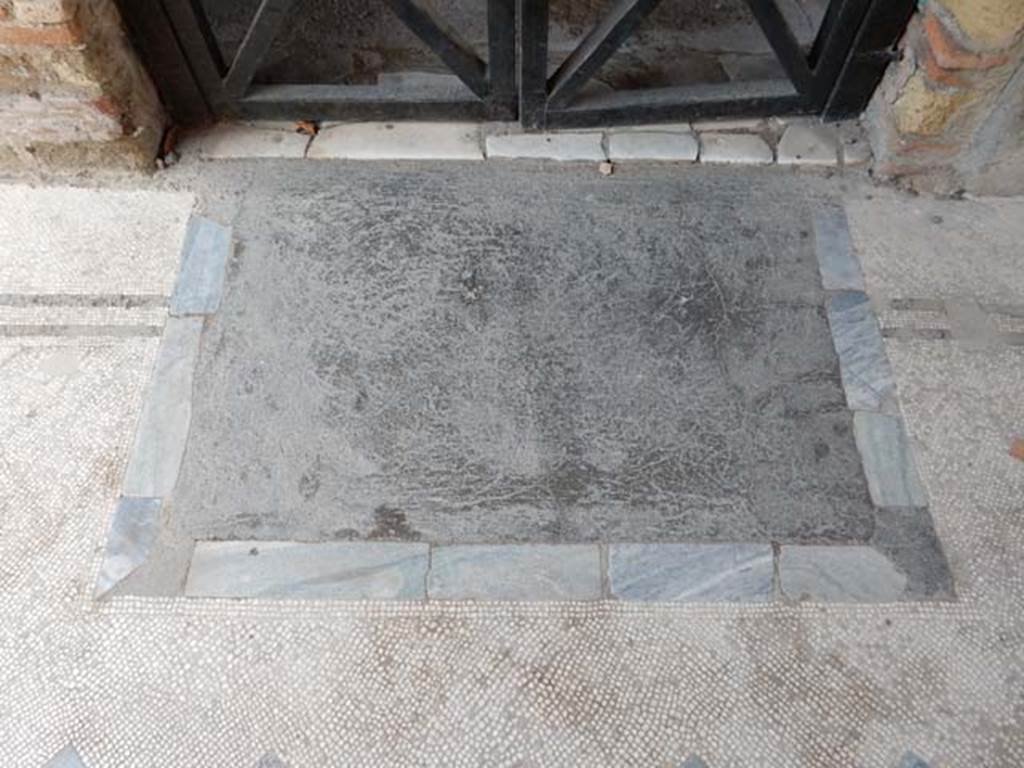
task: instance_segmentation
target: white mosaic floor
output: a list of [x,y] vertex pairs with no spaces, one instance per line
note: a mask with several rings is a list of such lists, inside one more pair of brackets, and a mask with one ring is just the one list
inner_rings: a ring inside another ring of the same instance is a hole
[[[1024,432],[1024,347],[966,347],[950,341],[891,341],[887,347],[960,600],[952,604],[869,606],[363,604],[275,603],[118,598],[97,605],[90,596],[157,339],[143,336],[0,338],[0,766],[40,766],[71,742],[88,766],[251,766],[270,751],[290,766],[510,765],[521,766],[675,766],[695,752],[712,768],[723,766],[895,766],[909,749],[936,766],[1020,766],[1024,761],[1024,464],[1007,455],[1011,438]],[[895,262],[887,243],[899,234],[873,225],[925,204],[848,182],[851,224],[872,293],[897,298],[905,281],[918,299],[971,293],[1024,305],[1020,266],[1024,202],[927,202],[928,211],[959,233],[955,249],[930,236],[900,238],[912,260]],[[36,236],[25,223],[33,192],[0,186],[4,199],[22,199],[18,222],[0,206],[0,292],[146,293],[168,291],[177,253],[162,240],[142,249],[119,229],[103,249],[74,250],[103,260],[67,256],[82,217],[99,222],[119,202],[107,193],[41,192],[77,211],[47,219],[46,248],[28,247]],[[188,197],[149,190],[131,231],[171,233],[190,211]],[[120,310],[150,318],[153,309]]]

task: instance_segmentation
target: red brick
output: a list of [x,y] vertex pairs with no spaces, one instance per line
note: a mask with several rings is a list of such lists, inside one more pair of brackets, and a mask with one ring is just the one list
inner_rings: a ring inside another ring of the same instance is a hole
[[928,11],[924,14],[923,23],[924,35],[936,63],[940,68],[948,70],[970,70],[989,69],[1007,63],[1009,59],[1006,54],[980,54],[967,50],[957,42],[938,16],[933,11]]
[[70,24],[60,24],[40,26],[27,26],[12,24],[1,24],[0,29],[0,45],[17,46],[59,47],[75,45],[82,42],[78,29]]

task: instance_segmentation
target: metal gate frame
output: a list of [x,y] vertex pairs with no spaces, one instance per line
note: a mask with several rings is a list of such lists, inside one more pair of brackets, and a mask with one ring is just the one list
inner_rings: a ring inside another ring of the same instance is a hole
[[316,84],[253,85],[253,78],[296,0],[262,0],[233,59],[225,62],[198,0],[117,0],[130,32],[145,55],[150,71],[167,75],[154,77],[173,117],[185,123],[203,122],[214,118],[351,120],[406,119],[437,120],[512,120],[516,118],[515,59],[515,0],[487,0],[488,59],[486,63],[413,0],[383,0],[396,17],[439,57],[464,87],[415,88]]
[[726,117],[813,114],[832,121],[858,115],[866,106],[894,52],[895,46],[915,8],[915,0],[832,0],[813,45],[806,53],[797,43],[774,0],[745,0],[785,70],[788,80],[628,91],[580,99],[580,89],[630,36],[660,0],[618,0],[554,74],[548,78],[549,0],[480,0],[487,3],[488,63],[484,62],[412,0],[383,0],[399,19],[436,54],[464,85],[457,94],[450,89],[387,90],[377,86],[313,85],[253,85],[251,80],[296,0],[262,0],[233,61],[223,61],[198,0],[117,0],[126,24],[175,122],[197,125],[217,118],[341,120],[518,120],[528,129],[588,127]]
[[660,0],[619,0],[549,78],[548,69],[549,0],[519,0],[520,38],[520,119],[526,128],[564,128],[649,123],[712,118],[807,114],[819,114],[828,121],[852,117],[863,111],[893,55],[894,48],[915,7],[915,0],[832,0],[809,53],[802,50],[774,0],[745,0],[787,75],[788,80],[646,89],[579,98],[580,90],[658,5]]

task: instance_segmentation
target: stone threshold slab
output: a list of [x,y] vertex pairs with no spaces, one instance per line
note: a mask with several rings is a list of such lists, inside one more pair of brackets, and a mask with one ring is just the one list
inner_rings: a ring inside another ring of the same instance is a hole
[[[837,166],[841,161],[839,135],[835,127],[806,119],[785,120],[765,119],[655,124],[527,133],[517,124],[485,124],[458,122],[393,121],[325,123],[313,138],[289,129],[288,123],[225,123],[189,137],[182,150],[207,160],[247,157],[266,158],[373,160],[450,160],[525,159],[571,162],[635,161],[694,162],[757,165]],[[769,122],[781,129],[778,145],[766,127]]]
[[276,599],[301,600],[509,601],[528,602],[612,600],[626,602],[697,603],[735,602],[764,603],[773,601],[888,602],[910,599],[907,577],[883,554],[868,546],[775,545],[767,543],[681,543],[552,545],[548,544],[440,545],[412,542],[310,542],[249,540],[196,542],[183,595],[192,598]]

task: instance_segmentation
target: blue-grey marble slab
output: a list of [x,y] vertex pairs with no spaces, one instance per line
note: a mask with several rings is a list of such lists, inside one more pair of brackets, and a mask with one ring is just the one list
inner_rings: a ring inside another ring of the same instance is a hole
[[524,601],[563,600],[593,600],[602,597],[601,560],[598,545],[532,545],[458,545],[437,547],[432,551],[428,590],[429,599],[515,600]]
[[678,768],[708,768],[707,764],[697,755],[690,755]]
[[796,600],[806,599],[827,602],[888,602],[901,600],[908,580],[883,554],[868,546],[783,545],[781,549],[779,567],[781,591],[785,597]]
[[118,500],[107,539],[105,554],[97,580],[95,593],[98,598],[106,593],[146,561],[158,536],[162,501],[158,498],[136,497],[123,497]]
[[902,757],[897,768],[930,768],[928,763],[913,752],[908,750]]
[[915,465],[908,437],[901,418],[858,410],[854,415],[854,436],[860,454],[872,501],[879,507],[927,507],[927,497]]
[[153,371],[150,378],[128,463],[123,486],[124,495],[147,497],[168,497],[174,488],[184,452],[191,419],[193,376],[203,323],[201,318],[171,318],[167,320]]
[[854,410],[865,410],[898,413],[895,378],[887,356],[884,343],[876,317],[867,295],[859,291],[843,291],[830,297],[827,304],[828,317],[834,344],[840,363],[841,378],[848,406]]
[[170,303],[170,314],[175,316],[186,315],[213,314],[219,306],[225,280],[225,267],[231,246],[231,229],[209,219],[195,215],[190,218],[183,248],[182,261],[177,282]]
[[43,768],[87,768],[74,746],[69,744],[48,761]]
[[618,599],[644,601],[728,601],[753,602],[770,600],[773,592],[773,556],[770,544],[614,544],[609,547],[609,577],[611,593]]
[[286,764],[272,752],[268,752],[262,756],[255,766],[255,768],[287,768]]
[[186,597],[201,597],[315,599],[338,599],[342,600],[387,599],[419,600],[425,598],[425,584],[429,560],[428,545],[417,543],[365,542],[326,542],[250,541],[197,541],[190,565],[185,590]]
[[815,247],[823,286],[826,290],[850,290],[861,291],[865,290],[863,274],[854,250],[845,213],[841,208],[817,213],[814,218]]

